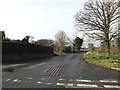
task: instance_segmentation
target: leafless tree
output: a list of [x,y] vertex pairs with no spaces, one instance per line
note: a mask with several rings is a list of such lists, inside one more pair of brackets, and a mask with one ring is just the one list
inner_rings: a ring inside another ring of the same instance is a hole
[[66,44],[67,44],[67,34],[63,31],[58,31],[56,35],[55,36],[55,40],[56,38],[55,42],[56,41],[59,48],[59,53],[62,53],[64,49]]
[[115,1],[117,0],[90,0],[84,4],[84,11],[77,12],[77,14],[75,16],[76,25],[77,29],[79,29],[81,31],[85,31],[87,36],[88,35],[90,38],[94,38],[96,40],[104,40],[106,42],[107,54],[108,55],[110,55],[110,41],[114,38],[118,36],[119,34],[114,28],[115,26],[120,20],[118,19],[120,16],[119,17],[120,12],[118,12],[118,8],[119,8],[118,2]]
[[72,41],[69,37],[67,38],[71,45],[73,50],[74,53],[75,51],[75,47],[74,38]]
[[[118,35],[118,49],[119,59],[120,57],[120,35]],[[118,23],[118,33],[120,33],[120,23]],[[120,1],[119,0],[118,6],[120,7]],[[119,8],[118,12],[120,12],[120,8]],[[120,18],[118,19],[119,21],[120,19]]]

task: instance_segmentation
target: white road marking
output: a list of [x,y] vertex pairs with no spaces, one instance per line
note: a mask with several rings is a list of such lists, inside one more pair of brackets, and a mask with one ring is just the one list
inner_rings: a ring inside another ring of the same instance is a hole
[[110,81],[113,83],[118,83],[118,81]]
[[62,81],[62,80],[66,80],[64,79],[58,79]]
[[41,84],[43,83],[39,81],[36,83]]
[[[118,81],[115,80],[99,80],[99,81],[96,81],[96,82],[109,82],[109,83],[118,83]],[[92,82],[92,80],[83,80],[83,79],[76,79],[76,81],[78,81],[78,82]],[[94,82],[95,82],[95,81]]]
[[15,79],[14,81],[13,79],[13,82],[17,82],[18,80],[19,79]]
[[99,87],[97,85],[85,84],[77,84],[78,87]]
[[6,79],[6,81],[10,81],[10,79]]
[[104,80],[100,80],[100,82],[109,82],[111,81]]
[[33,79],[34,78],[28,77],[25,78],[29,79]]
[[76,81],[83,82],[93,82],[90,80],[88,80],[76,79]]
[[100,82],[107,82],[118,83],[118,81],[112,80],[114,81],[110,80],[100,80]]
[[52,85],[52,83],[47,83],[47,85]]
[[14,80],[12,81],[14,82],[21,82],[21,80],[16,79]]
[[[118,83],[118,81],[114,80],[98,80],[100,81],[94,80],[88,80],[80,79],[76,79],[76,81],[81,82],[105,82],[114,83]],[[91,88],[89,87],[93,88],[97,88],[99,86],[95,84],[77,84],[77,87],[83,87],[88,88],[86,87]],[[61,86],[70,87],[74,87],[74,84],[70,83],[66,84],[68,83],[57,83],[57,85]],[[116,85],[102,85],[106,88],[120,88],[120,86]],[[70,79],[67,81],[75,81],[71,79]],[[61,78],[60,78],[59,80],[66,80]]]
[[32,69],[45,64],[47,63],[41,63],[39,64],[32,65],[30,66],[22,69]]
[[19,82],[21,82],[21,80],[16,81]]
[[69,88],[74,88],[73,85],[75,84],[69,83],[64,85],[66,86],[64,87]]
[[1,67],[3,68],[8,68],[12,67],[21,66],[27,65],[27,63],[23,64],[19,64],[7,65]]
[[72,88],[73,84],[72,83],[68,83],[67,86],[71,86]]
[[57,85],[62,86],[66,85],[63,83],[57,83]]
[[102,85],[106,88],[120,88],[120,86],[116,85]]

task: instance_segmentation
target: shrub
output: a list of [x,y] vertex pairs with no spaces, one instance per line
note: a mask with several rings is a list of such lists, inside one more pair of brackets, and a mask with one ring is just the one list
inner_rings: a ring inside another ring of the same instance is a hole
[[72,47],[68,46],[66,48],[65,46],[64,52],[69,53],[71,52],[71,48]]
[[88,49],[90,52],[94,52],[95,48],[93,44],[94,43],[89,43],[88,45]]

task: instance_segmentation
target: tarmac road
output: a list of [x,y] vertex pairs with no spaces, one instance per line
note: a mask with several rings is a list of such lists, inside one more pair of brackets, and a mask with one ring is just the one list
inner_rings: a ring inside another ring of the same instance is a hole
[[85,52],[80,52],[82,53],[65,54],[65,55],[56,56],[51,58],[29,62],[13,64],[4,65],[2,66],[3,70],[2,77],[2,87],[5,88],[105,88],[103,89],[109,88],[116,89],[120,88],[120,84],[118,81],[118,72],[116,71],[100,67],[90,64],[86,63],[83,59],[82,57],[84,53]]

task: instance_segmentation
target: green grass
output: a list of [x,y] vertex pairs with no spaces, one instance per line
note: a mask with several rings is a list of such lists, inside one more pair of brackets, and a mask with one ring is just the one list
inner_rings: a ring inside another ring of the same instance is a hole
[[105,67],[110,68],[118,68],[120,65],[120,63],[115,63],[115,61],[120,62],[120,58],[117,56],[102,56],[92,55],[88,54],[90,55],[86,54],[83,56],[85,58],[85,62],[86,61],[89,63],[95,64],[96,65]]
[[90,56],[86,56],[89,57],[90,59],[97,60],[120,60],[119,56],[100,56],[92,55],[88,55]]
[[88,49],[80,49],[80,51],[88,51]]

